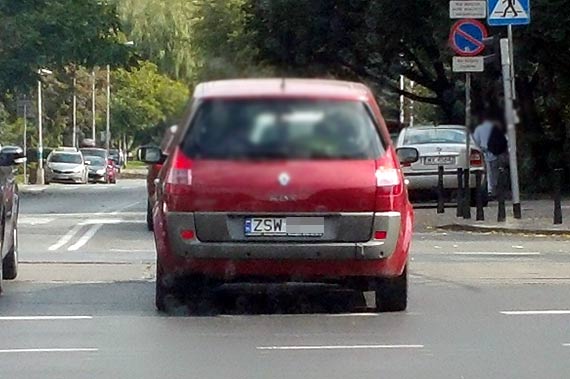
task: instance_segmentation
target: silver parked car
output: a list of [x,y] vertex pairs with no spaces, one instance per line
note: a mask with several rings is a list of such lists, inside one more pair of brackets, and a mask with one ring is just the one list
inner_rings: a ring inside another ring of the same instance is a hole
[[47,159],[45,177],[46,184],[53,182],[68,182],[86,184],[88,181],[88,169],[85,164],[82,152],[65,149],[52,151]]
[[[443,165],[445,174],[444,179],[444,188],[451,191],[458,189],[457,168],[465,168],[467,131],[464,126],[456,125],[441,125],[437,126],[425,126],[409,127],[402,130],[398,138],[397,147],[414,147],[420,152],[420,159],[415,163],[401,167],[409,183],[408,187],[411,193],[423,191],[430,191],[437,188],[438,180],[438,167]],[[475,172],[480,171],[485,172],[485,166],[482,151],[471,138],[470,168],[471,166],[470,187],[472,191],[471,198],[475,200],[475,191],[476,183]]]

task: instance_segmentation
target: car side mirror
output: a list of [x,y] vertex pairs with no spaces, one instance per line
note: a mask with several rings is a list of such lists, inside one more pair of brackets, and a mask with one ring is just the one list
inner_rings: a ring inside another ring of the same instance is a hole
[[89,160],[85,161],[84,163],[86,166],[90,166],[91,165],[91,161],[87,161]]
[[143,162],[149,164],[154,164],[159,163],[163,160],[163,155],[161,149],[157,147],[149,146],[143,146],[138,149],[138,159]]
[[26,162],[27,159],[25,153],[21,147],[13,146],[8,146],[3,148],[0,152],[0,166],[4,166],[4,167],[17,165]]
[[406,147],[402,147],[404,148],[400,148],[396,149],[397,154],[401,165],[409,165],[418,161],[419,159],[419,152],[416,148]]

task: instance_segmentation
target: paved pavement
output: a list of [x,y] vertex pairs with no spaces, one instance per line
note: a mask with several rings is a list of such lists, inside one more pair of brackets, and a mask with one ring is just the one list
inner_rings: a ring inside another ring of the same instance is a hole
[[456,217],[456,209],[450,204],[443,215],[437,215],[436,209],[427,209],[423,208],[415,210],[419,228],[428,229],[440,229],[462,231],[489,232],[498,232],[522,234],[538,234],[570,236],[570,202],[566,201],[562,203],[563,224],[554,226],[554,203],[550,200],[524,200],[522,204],[522,212],[523,218],[520,220],[514,219],[511,206],[507,203],[506,210],[507,218],[505,222],[497,222],[498,207],[496,202],[492,202],[484,211],[485,221],[476,221],[476,211],[473,207],[471,220],[466,220]]
[[410,308],[403,314],[372,314],[370,296],[321,286],[238,286],[217,290],[204,317],[188,317],[183,300],[166,315],[159,315],[153,308],[154,253],[152,235],[144,224],[145,196],[143,180],[125,180],[114,186],[52,186],[40,192],[23,194],[20,230],[22,267],[19,280],[6,283],[6,290],[0,301],[0,377],[45,378],[221,378],[373,378],[386,377],[415,378],[567,378],[570,371],[570,249],[565,237],[533,237],[487,233],[450,232],[420,227],[414,239],[411,267]]

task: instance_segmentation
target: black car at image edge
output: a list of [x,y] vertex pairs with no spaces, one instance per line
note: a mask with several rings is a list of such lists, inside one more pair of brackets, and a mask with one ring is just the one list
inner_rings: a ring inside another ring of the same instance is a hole
[[16,278],[18,271],[18,247],[17,226],[19,206],[19,194],[15,176],[15,166],[24,162],[26,158],[22,149],[18,147],[7,146],[0,150],[0,240],[1,245],[0,250],[0,294],[2,291],[2,279],[11,280]]

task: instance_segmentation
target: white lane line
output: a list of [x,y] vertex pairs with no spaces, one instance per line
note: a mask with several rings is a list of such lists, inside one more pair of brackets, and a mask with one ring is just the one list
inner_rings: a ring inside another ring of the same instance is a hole
[[76,251],[80,249],[82,247],[89,242],[89,241],[98,231],[103,225],[104,224],[97,224],[93,225],[80,237],[78,241],[67,249],[69,251]]
[[117,215],[123,211],[135,206],[142,203],[141,201],[137,201],[137,202],[132,203],[122,207],[118,209],[113,212],[109,213],[112,215]]
[[55,220],[53,219],[55,218],[47,218],[43,219],[39,218],[22,218],[18,220],[18,224],[21,225],[31,225],[31,226],[48,224],[49,223]]
[[258,350],[338,350],[361,349],[420,349],[424,348],[424,345],[415,344],[417,345],[328,345],[306,346],[259,346],[255,348]]
[[93,316],[3,316],[5,317],[0,317],[0,321],[42,321],[63,320],[82,320],[93,319]]
[[525,311],[502,311],[499,313],[506,315],[570,315],[570,310],[529,310]]
[[563,343],[562,346],[566,347],[570,347],[570,343]]
[[452,255],[469,256],[537,256],[542,254],[539,252],[453,252]]
[[109,251],[119,253],[154,253],[157,251],[153,249],[112,249]]
[[96,348],[38,348],[34,349],[6,349],[0,350],[0,354],[3,353],[60,353],[83,352],[97,352],[100,350]]
[[83,225],[78,224],[68,231],[68,233],[61,237],[55,244],[51,245],[48,249],[49,251],[53,251],[57,250],[71,241],[72,238],[80,231],[83,226]]

